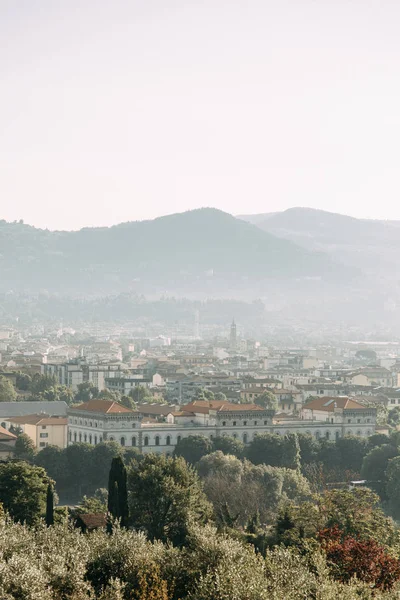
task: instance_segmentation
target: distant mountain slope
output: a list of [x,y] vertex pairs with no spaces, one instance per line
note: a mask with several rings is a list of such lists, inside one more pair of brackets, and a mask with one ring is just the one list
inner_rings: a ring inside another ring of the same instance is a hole
[[310,250],[325,252],[341,263],[358,267],[371,274],[377,273],[388,276],[392,270],[397,266],[400,249],[399,222],[359,219],[343,215],[310,208],[293,208],[279,213],[270,213],[242,217],[256,224],[259,228],[280,238],[292,241]]
[[277,238],[255,226],[216,209],[201,209],[164,217],[149,221],[124,223],[110,228],[86,228],[76,232],[50,232],[19,223],[0,222],[0,291],[9,289],[32,291],[42,289],[62,292],[109,293],[114,291],[160,289],[166,286],[173,291],[183,285],[201,287],[204,281],[223,286],[225,281],[238,286],[246,280],[258,281],[279,278],[317,277],[328,278],[343,275],[343,270],[325,255],[301,248],[289,241]]

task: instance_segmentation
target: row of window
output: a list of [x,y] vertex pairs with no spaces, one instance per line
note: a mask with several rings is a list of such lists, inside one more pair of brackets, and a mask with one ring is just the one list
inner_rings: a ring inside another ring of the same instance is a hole
[[[246,420],[242,422],[244,423],[239,423],[239,426],[246,426],[248,425],[248,421]],[[232,423],[228,423],[228,426],[237,426],[237,421],[233,421]],[[257,426],[259,423],[256,419],[253,423],[254,426]],[[268,421],[264,419],[263,424],[264,426],[268,425]],[[227,421],[222,421],[222,426],[227,426]]]

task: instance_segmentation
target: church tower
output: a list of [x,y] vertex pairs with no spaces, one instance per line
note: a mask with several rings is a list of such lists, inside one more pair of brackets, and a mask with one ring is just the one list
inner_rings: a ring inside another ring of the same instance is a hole
[[235,320],[233,319],[230,330],[230,347],[231,349],[235,349],[237,345],[237,330]]

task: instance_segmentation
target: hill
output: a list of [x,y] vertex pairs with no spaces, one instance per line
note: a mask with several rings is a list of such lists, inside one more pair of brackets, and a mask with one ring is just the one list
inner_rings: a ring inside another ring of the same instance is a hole
[[87,228],[74,232],[53,232],[18,223],[0,222],[0,291],[14,290],[31,292],[42,290],[72,293],[92,294],[128,291],[161,291],[176,292],[182,289],[204,289],[216,291],[230,285],[232,289],[249,285],[251,281],[286,280],[295,278],[320,277],[324,279],[343,277],[344,270],[325,255],[299,246],[221,211],[206,208],[158,218],[150,221],[130,222],[107,228]]
[[395,268],[397,271],[398,254],[400,250],[399,222],[359,219],[348,216],[315,209],[297,207],[278,213],[268,213],[240,217],[255,224],[264,231],[283,239],[289,240],[309,250],[327,253],[336,261],[362,269],[364,273],[381,277],[392,277]]

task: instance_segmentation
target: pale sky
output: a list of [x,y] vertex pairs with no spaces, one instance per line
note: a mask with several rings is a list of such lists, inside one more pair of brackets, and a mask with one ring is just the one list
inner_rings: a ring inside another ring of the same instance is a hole
[[309,206],[358,216],[400,219],[400,1],[391,0],[0,0],[0,219],[19,220],[42,227],[69,229],[147,218],[209,205],[234,214],[278,211],[294,206]]

